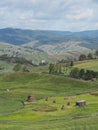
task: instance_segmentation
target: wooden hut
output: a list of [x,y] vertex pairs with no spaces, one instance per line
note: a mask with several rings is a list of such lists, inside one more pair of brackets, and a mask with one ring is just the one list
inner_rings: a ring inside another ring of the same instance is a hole
[[79,100],[81,101],[76,101],[76,106],[85,106],[86,105],[86,101],[84,100]]
[[53,100],[53,103],[56,103],[56,100]]
[[28,97],[27,101],[30,102],[34,102],[36,100],[34,96],[32,95],[28,95]]
[[70,106],[71,104],[71,102],[68,102],[67,105]]

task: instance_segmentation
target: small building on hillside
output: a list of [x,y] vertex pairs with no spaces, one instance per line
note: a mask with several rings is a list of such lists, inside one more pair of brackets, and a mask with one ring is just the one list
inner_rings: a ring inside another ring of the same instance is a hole
[[76,101],[76,106],[85,106],[86,105],[86,101],[84,100],[79,100],[81,101]]
[[34,96],[30,94],[31,95],[28,95],[27,101],[30,102],[34,102],[36,100]]

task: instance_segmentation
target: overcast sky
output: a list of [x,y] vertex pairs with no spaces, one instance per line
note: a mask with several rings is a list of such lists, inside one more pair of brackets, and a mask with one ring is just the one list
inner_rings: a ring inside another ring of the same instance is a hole
[[27,29],[48,30],[55,30],[74,31],[89,30],[94,29],[92,30],[98,29],[98,0],[0,0],[0,28],[10,27],[17,28]]

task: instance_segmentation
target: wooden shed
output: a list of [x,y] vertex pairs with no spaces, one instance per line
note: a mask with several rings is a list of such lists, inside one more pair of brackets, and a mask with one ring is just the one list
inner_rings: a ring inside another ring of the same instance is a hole
[[84,100],[79,100],[81,101],[76,101],[76,106],[85,106],[86,105],[86,101]]

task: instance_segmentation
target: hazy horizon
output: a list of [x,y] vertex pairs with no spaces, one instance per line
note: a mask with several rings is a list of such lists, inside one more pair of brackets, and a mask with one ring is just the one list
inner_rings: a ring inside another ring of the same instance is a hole
[[51,30],[45,29],[34,29],[30,28],[32,29],[28,28],[21,28],[15,27],[17,28],[13,27],[3,27],[5,28],[0,28],[0,30],[5,29],[13,29],[26,30],[39,31],[52,31],[56,32],[54,31],[60,32],[58,31],[63,32],[79,32],[92,31],[97,31],[98,29],[94,29],[80,30],[77,31],[71,30],[72,31],[68,30],[55,30],[49,29]]

